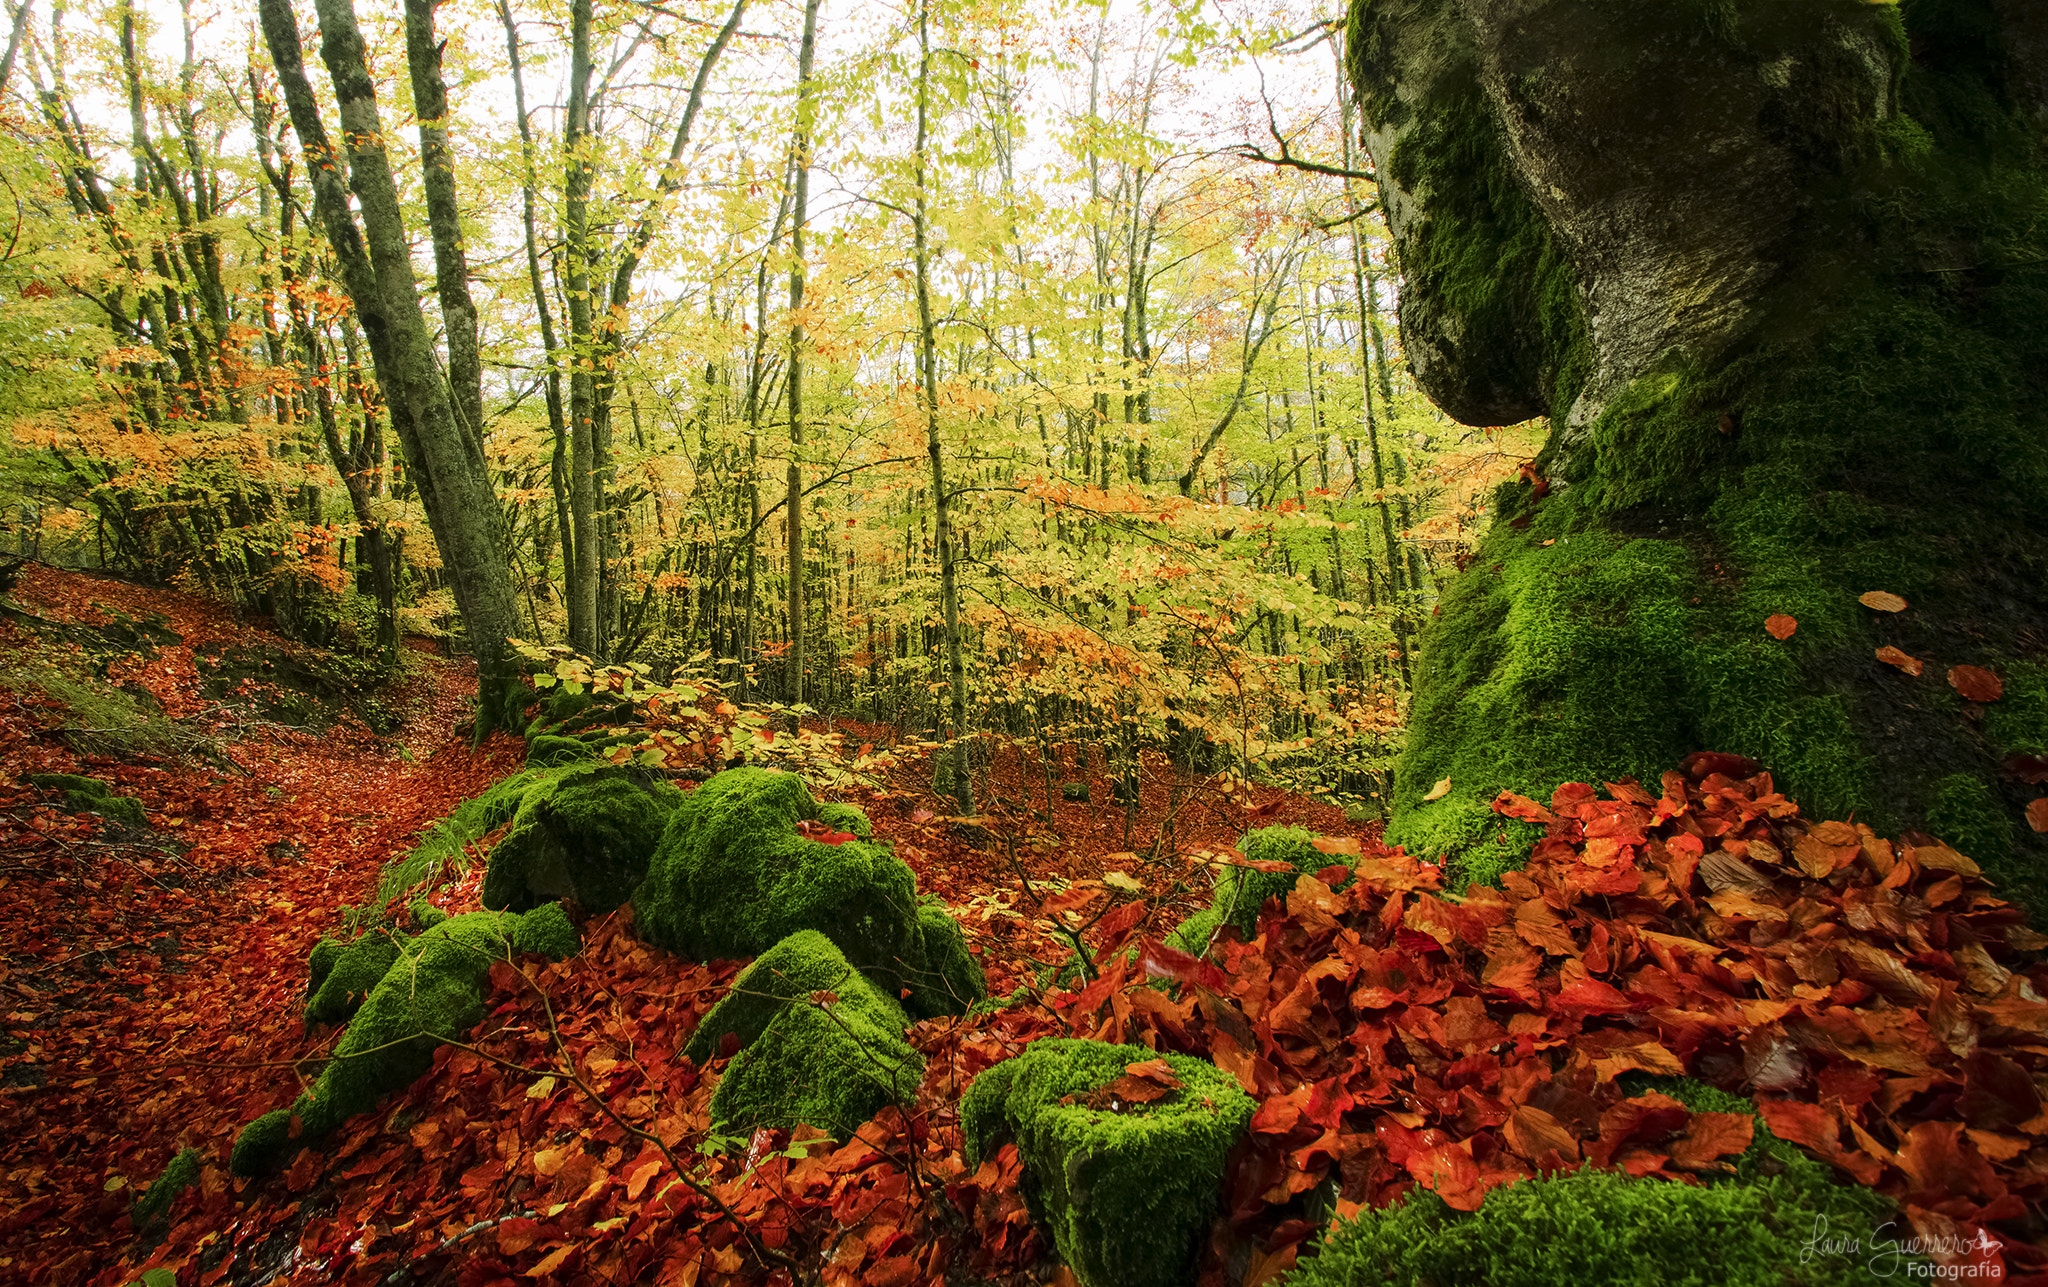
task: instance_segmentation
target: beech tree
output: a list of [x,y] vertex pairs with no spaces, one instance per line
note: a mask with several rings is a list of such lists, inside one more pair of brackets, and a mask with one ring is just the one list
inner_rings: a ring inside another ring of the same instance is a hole
[[2048,529],[2048,176],[2042,167],[2048,8],[2005,0],[1618,5],[1572,0],[1506,7],[1417,0],[1357,0],[1350,12],[1349,69],[1401,265],[1400,333],[1415,379],[1446,413],[1470,425],[1549,417],[1550,440],[1526,481],[1504,490],[1493,526],[1427,633],[1390,838],[1432,853],[1462,851],[1476,874],[1527,849],[1529,824],[1502,824],[1489,805],[1502,788],[1537,796],[1566,780],[1656,779],[1686,752],[1706,749],[1754,757],[1815,816],[1856,815],[1884,834],[1926,828],[1974,856],[2010,895],[2042,907],[2048,842],[2022,814],[2048,750]]

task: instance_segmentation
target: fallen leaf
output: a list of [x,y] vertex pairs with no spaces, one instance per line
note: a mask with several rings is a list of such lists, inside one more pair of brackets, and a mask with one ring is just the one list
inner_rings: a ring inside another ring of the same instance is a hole
[[1774,614],[1766,619],[1765,628],[1769,634],[1780,640],[1788,639],[1797,629],[1798,623],[1796,618],[1783,614]]
[[2042,797],[2030,802],[2026,809],[2026,816],[2032,829],[2038,832],[2048,832],[2048,797]]
[[1111,871],[1102,873],[1101,879],[1103,884],[1128,892],[1141,892],[1144,887],[1141,882],[1121,871]]
[[1438,781],[1423,798],[1424,802],[1429,802],[1442,798],[1450,793],[1452,786],[1452,780],[1447,777]]
[[1991,702],[2001,699],[2003,690],[2002,682],[1996,674],[1984,668],[1965,664],[1951,667],[1948,672],[1948,679],[1951,686],[1967,700],[1977,702]]
[[1924,668],[1924,662],[1895,647],[1887,645],[1876,650],[1876,658],[1912,676],[1919,676]]
[[1908,603],[1900,596],[1883,591],[1868,591],[1859,596],[1859,602],[1865,606],[1874,610],[1888,612],[1899,612],[1908,608]]

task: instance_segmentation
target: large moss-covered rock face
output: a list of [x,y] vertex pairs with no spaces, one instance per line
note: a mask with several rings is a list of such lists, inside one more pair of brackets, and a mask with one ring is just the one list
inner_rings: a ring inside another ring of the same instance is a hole
[[[1887,833],[1928,829],[1967,846],[2009,897],[2048,909],[2048,845],[2023,822],[2032,789],[2000,766],[2032,737],[2025,707],[2048,646],[2048,202],[2036,68],[2022,54],[2042,36],[2040,8],[1988,0],[1697,0],[1653,6],[1553,0],[1475,6],[1446,0],[1354,0],[1350,65],[1399,254],[1404,344],[1422,387],[1455,417],[1478,424],[1549,413],[1554,433],[1539,461],[1550,493],[1505,486],[1476,560],[1449,584],[1423,645],[1409,739],[1396,774],[1389,840],[1489,876],[1531,839],[1488,809],[1503,787],[1541,798],[1563,781],[1654,780],[1694,749],[1734,751],[1763,761],[1812,814],[1858,817]],[[2008,696],[1980,708],[1944,682],[1955,664],[1985,666],[2007,680]],[[1916,677],[1877,658],[1887,646],[1928,663]],[[1872,589],[1905,597],[1898,614],[1861,605]],[[1778,613],[1799,623],[1783,641],[1763,628]]]
[[685,797],[676,789],[633,767],[574,760],[554,774],[540,776],[522,798],[508,831],[493,849],[480,896],[484,906],[522,911],[562,897],[572,897],[586,912],[605,913],[625,903],[640,883],[672,813]]

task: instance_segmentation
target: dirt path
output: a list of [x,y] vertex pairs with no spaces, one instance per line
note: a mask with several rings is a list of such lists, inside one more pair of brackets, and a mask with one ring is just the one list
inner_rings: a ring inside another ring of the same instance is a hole
[[[66,712],[27,691],[0,689],[0,1282],[83,1282],[118,1259],[132,1241],[125,1218],[133,1201],[182,1146],[223,1158],[239,1124],[288,1100],[297,1083],[286,1060],[305,1050],[299,1007],[305,953],[341,907],[367,897],[382,863],[422,827],[517,762],[519,744],[503,738],[474,754],[452,736],[474,682],[459,666],[418,653],[397,705],[402,727],[383,741],[357,723],[317,735],[291,731],[205,697],[194,653],[215,645],[283,642],[230,620],[205,600],[34,568],[13,598],[47,621],[93,624],[161,612],[180,640],[113,660],[107,678],[146,688],[180,730],[204,736],[235,769],[77,753],[56,731]],[[27,773],[88,773],[143,803],[146,832],[51,807],[55,793],[27,784]],[[0,668],[18,677],[50,660],[50,645],[15,623],[0,625]]]

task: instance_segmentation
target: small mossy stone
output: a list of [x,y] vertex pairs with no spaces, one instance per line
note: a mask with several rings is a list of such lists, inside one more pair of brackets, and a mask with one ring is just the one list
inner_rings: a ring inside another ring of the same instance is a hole
[[888,1103],[908,1104],[922,1078],[922,1060],[903,1039],[907,1019],[902,1008],[853,967],[835,944],[821,932],[806,930],[787,936],[754,961],[701,1023],[682,1052],[701,1066],[729,1045],[738,1051],[724,1072],[711,1103],[712,1118],[724,1128],[743,1131],[765,1126],[789,1129],[804,1122],[844,1138]]
[[683,794],[636,768],[601,763],[584,758],[531,783],[522,793],[506,834],[492,850],[479,899],[485,907],[521,911],[569,896],[591,913],[609,912],[627,901],[646,875],[649,860]]
[[1517,1181],[1490,1190],[1477,1212],[1456,1212],[1434,1193],[1419,1189],[1394,1207],[1367,1211],[1335,1228],[1320,1248],[1280,1281],[1288,1287],[1420,1287],[1456,1282],[1471,1287],[1633,1287],[1650,1281],[1675,1287],[1820,1287],[1911,1280],[1918,1258],[1870,1250],[1898,1247],[1873,1225],[1836,1221],[1783,1179],[1701,1186],[1587,1168],[1549,1178]]
[[179,1152],[150,1187],[134,1204],[130,1222],[136,1230],[146,1230],[164,1220],[178,1196],[199,1179],[206,1155],[198,1149],[187,1147]]
[[111,787],[101,780],[77,774],[31,774],[26,778],[31,784],[44,789],[75,793],[91,797],[104,797],[111,794]]
[[857,806],[842,802],[831,802],[820,806],[817,822],[837,832],[849,834],[861,840],[871,840],[873,833],[872,824],[867,814]]
[[322,939],[307,957],[312,978],[311,991],[304,1010],[307,1024],[344,1022],[354,1015],[400,955],[403,939],[386,929],[378,929],[352,941]]
[[83,796],[77,793],[66,793],[67,804],[79,811],[87,811],[96,813],[103,817],[135,827],[147,826],[146,813],[140,801],[130,797],[109,794],[96,798]]
[[1315,848],[1316,833],[1295,826],[1272,826],[1244,834],[1237,847],[1249,862],[1286,862],[1288,870],[1268,872],[1240,864],[1220,867],[1210,907],[1191,915],[1167,937],[1169,945],[1196,956],[1205,953],[1222,924],[1234,924],[1248,941],[1256,936],[1259,913],[1269,899],[1285,900],[1301,875],[1319,872],[1337,860]]
[[900,986],[901,963],[913,953],[917,905],[914,875],[900,859],[884,848],[854,840],[828,846],[797,832],[797,821],[817,818],[818,808],[800,777],[751,767],[722,772],[686,794],[671,818],[633,900],[638,932],[650,942],[697,960],[751,958],[801,929],[816,929],[833,939],[851,962],[891,991]]
[[[373,1108],[384,1095],[409,1085],[430,1067],[435,1045],[467,1035],[483,1018],[482,988],[493,962],[508,959],[528,935],[559,947],[565,919],[559,907],[534,913],[540,918],[530,931],[522,915],[485,910],[453,916],[400,945],[399,954],[350,1021],[331,1058],[312,1087],[298,1097],[290,1110],[269,1114],[246,1127],[231,1156],[230,1169],[237,1175],[264,1175],[282,1166],[301,1144],[320,1140],[353,1116]],[[303,1130],[300,1141],[289,1141],[275,1119],[299,1117]]]
[[[977,1165],[1006,1140],[1015,1140],[1024,1164],[1023,1194],[1034,1217],[1050,1226],[1058,1252],[1086,1287],[1172,1287],[1190,1280],[1203,1236],[1217,1216],[1227,1156],[1248,1125],[1256,1105],[1229,1075],[1198,1059],[1136,1047],[1056,1037],[1033,1042],[1022,1054],[992,1067],[978,1076],[959,1106],[969,1165]],[[1084,1096],[1123,1077],[1129,1065],[1163,1058],[1183,1086],[1159,1100],[1110,1111],[1063,1099]]]
[[905,1007],[914,1018],[922,1019],[964,1014],[988,997],[984,971],[969,949],[958,920],[937,903],[923,903],[917,911],[917,954],[905,963]]
[[724,1130],[745,1132],[764,1127],[789,1130],[806,1123],[844,1140],[889,1104],[908,1105],[914,1100],[924,1072],[923,1058],[904,1040],[902,1011],[854,971],[835,1001],[819,1001],[807,996],[785,1003],[763,1032],[729,1063],[709,1105],[712,1120]]
[[580,936],[562,904],[555,902],[544,904],[525,913],[512,928],[510,938],[514,951],[545,956],[556,961],[565,960],[581,950]]
[[1076,802],[1088,802],[1090,798],[1090,789],[1087,783],[1079,781],[1069,781],[1061,784],[1060,789],[1061,796],[1064,800]]
[[532,739],[529,744],[525,763],[531,766],[548,767],[565,765],[593,759],[595,755],[595,748],[580,739],[549,734],[543,734]]

